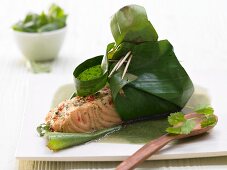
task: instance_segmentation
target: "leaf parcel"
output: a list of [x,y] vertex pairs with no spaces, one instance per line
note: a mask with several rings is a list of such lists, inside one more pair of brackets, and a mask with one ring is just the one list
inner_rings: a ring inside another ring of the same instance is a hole
[[[163,41],[151,42],[147,42],[136,44],[122,43],[121,51],[124,51],[124,44],[126,44],[126,48],[131,47],[130,50],[132,54],[132,59],[128,69],[127,73],[133,75],[138,78],[126,84],[122,87],[122,83],[118,73],[119,71],[111,77],[109,82],[112,93],[115,106],[122,119],[126,121],[140,117],[151,117],[155,115],[160,114],[176,112],[182,109],[191,96],[194,90],[192,82],[186,72],[177,59],[173,51],[173,47],[168,40],[161,40]],[[118,50],[118,54],[125,55]],[[122,89],[117,88],[121,85]],[[117,58],[120,56],[114,56]]]

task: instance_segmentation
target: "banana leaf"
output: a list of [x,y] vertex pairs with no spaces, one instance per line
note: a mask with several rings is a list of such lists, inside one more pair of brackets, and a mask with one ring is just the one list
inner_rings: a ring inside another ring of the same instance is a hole
[[[72,95],[75,96],[75,94],[81,96],[86,96],[92,94],[96,92],[105,86],[107,81],[108,65],[108,63],[107,58],[102,55],[91,58],[85,61],[75,68],[74,73],[73,71],[75,86],[76,92]],[[79,77],[81,73],[90,68],[97,65],[101,65],[102,73],[100,76],[93,79],[87,80],[81,80],[77,77]]]
[[114,58],[120,58],[127,51],[129,46],[133,56],[127,73],[138,77],[135,80],[129,81],[122,86],[122,83],[120,71],[116,72],[110,79],[109,82],[112,93],[114,103],[117,111],[122,119],[126,121],[143,117],[150,117],[164,114],[178,111],[182,109],[191,96],[194,90],[192,82],[186,72],[177,59],[174,53],[172,46],[168,40],[153,42],[147,42],[136,44],[125,42],[121,44],[121,48],[116,55],[121,55]]
[[70,133],[52,132],[48,132],[44,135],[47,139],[47,145],[49,149],[56,151],[78,145],[83,144],[90,141],[94,140],[98,140],[103,137],[110,134],[120,130],[122,127],[121,125],[110,128],[101,130],[91,133]]
[[131,42],[138,43],[148,41],[157,41],[158,37],[157,33],[147,17],[147,15],[144,7],[137,5],[130,5],[122,8],[118,11],[112,16],[110,25],[111,27],[111,31],[117,45],[121,44],[121,42]]

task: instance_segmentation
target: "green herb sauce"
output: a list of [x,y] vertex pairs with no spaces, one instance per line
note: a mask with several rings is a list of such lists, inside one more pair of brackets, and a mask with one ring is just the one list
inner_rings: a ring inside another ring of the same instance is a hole
[[95,79],[101,76],[103,73],[101,66],[102,65],[97,65],[95,66],[94,66],[82,72],[77,78],[82,81],[85,81]]

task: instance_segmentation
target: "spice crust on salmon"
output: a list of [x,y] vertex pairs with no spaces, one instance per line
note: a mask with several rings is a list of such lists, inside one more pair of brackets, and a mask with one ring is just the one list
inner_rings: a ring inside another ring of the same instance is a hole
[[84,97],[77,96],[69,100],[66,100],[62,102],[56,107],[49,111],[46,117],[46,123],[50,126],[51,130],[58,132],[90,132],[102,129],[111,127],[122,123],[122,121],[115,109],[112,99],[111,92],[108,87],[105,87],[93,95],[88,96]]

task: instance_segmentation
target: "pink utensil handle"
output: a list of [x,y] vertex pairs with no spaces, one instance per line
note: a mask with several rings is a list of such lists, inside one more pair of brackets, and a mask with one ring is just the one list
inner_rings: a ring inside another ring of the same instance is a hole
[[134,168],[148,158],[156,152],[162,148],[167,144],[175,138],[173,136],[165,135],[164,135],[159,138],[154,140],[153,140],[145,145],[136,152],[131,156],[125,160],[118,166],[117,166],[116,170],[130,170]]

